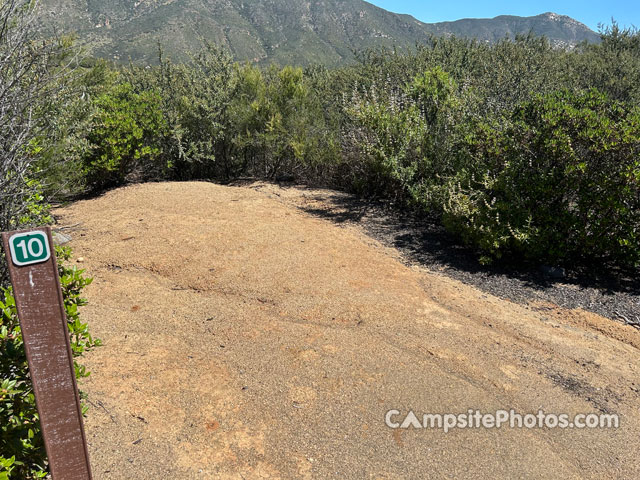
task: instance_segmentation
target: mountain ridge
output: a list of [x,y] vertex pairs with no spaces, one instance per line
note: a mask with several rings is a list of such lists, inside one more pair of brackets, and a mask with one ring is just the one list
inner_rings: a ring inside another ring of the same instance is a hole
[[322,0],[318,1],[272,0],[41,0],[41,23],[67,33],[75,32],[80,43],[88,46],[93,55],[120,61],[153,62],[157,54],[157,43],[162,44],[167,54],[180,61],[187,52],[194,52],[204,40],[224,46],[240,61],[306,64],[314,62],[335,65],[353,59],[354,51],[380,46],[405,48],[428,41],[431,35],[451,35],[474,38],[488,42],[531,32],[538,35],[546,35],[554,45],[570,48],[583,41],[598,42],[599,36],[586,26],[569,17],[548,12],[534,17],[497,16],[492,19],[468,19],[430,24],[421,22],[410,15],[392,13],[362,0]]

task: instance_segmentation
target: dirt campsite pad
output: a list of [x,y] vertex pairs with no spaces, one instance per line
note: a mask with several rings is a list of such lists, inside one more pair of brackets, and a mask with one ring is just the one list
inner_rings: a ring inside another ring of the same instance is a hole
[[[95,479],[410,478],[640,478],[640,331],[586,312],[518,305],[497,298],[443,276],[403,264],[394,250],[385,248],[353,227],[341,227],[310,215],[259,190],[202,183],[165,183],[130,186],[55,211],[60,225],[72,227],[74,254],[95,280],[86,292],[90,302],[83,315],[104,345],[88,354],[84,361],[93,374],[80,384],[92,404],[85,423]],[[521,413],[618,414],[621,424],[619,429],[458,428],[446,433],[437,429],[392,429],[385,424],[385,413],[394,409],[406,414],[463,413],[471,409],[485,413],[513,409]]]

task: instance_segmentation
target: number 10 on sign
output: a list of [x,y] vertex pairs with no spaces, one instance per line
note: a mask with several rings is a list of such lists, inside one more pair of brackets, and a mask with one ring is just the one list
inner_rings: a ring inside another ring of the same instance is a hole
[[39,231],[33,231],[31,232],[19,233],[10,237],[9,244],[13,263],[17,266],[25,266],[45,262],[51,257],[51,251],[46,233]]

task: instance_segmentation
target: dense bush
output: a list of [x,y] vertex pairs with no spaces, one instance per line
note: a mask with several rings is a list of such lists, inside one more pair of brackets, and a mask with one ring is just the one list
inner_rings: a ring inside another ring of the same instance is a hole
[[315,94],[313,81],[300,68],[288,67],[262,70],[254,66],[233,64],[228,54],[208,44],[189,64],[174,64],[161,57],[159,67],[151,70],[133,67],[125,74],[138,92],[157,91],[161,97],[158,102],[168,128],[157,142],[169,167],[166,178],[183,179],[214,179],[226,181],[243,176],[253,176],[273,179],[283,175],[293,175],[304,180],[321,178],[320,170],[325,171],[325,166],[333,164],[338,156],[337,133],[332,135],[321,101]]
[[348,160],[352,167],[354,187],[363,192],[377,194],[388,198],[403,199],[425,208],[437,208],[439,199],[435,197],[443,178],[453,175],[458,169],[463,158],[460,149],[460,143],[468,126],[467,110],[473,103],[468,92],[461,92],[453,79],[438,66],[416,77],[402,88],[394,88],[381,96],[375,85],[362,96],[356,92],[345,106],[350,121],[344,136],[344,151],[352,156]]
[[[45,477],[48,471],[46,458],[33,391],[28,371],[28,366],[16,310],[15,301],[10,287],[0,290],[0,430],[0,479],[26,480]],[[69,267],[64,264],[70,257],[69,249],[57,248],[56,253],[60,262],[59,271],[73,354],[76,358],[87,350],[100,344],[99,340],[94,340],[89,333],[87,324],[80,320],[78,308],[86,304],[86,300],[81,297],[82,291],[92,280],[83,275],[84,271]],[[84,366],[74,361],[77,379],[89,375]]]
[[87,150],[83,158],[84,170],[87,182],[93,186],[103,187],[121,184],[131,174],[136,174],[140,178],[162,178],[164,171],[171,166],[163,162],[160,140],[165,134],[166,126],[162,113],[158,107],[161,98],[153,91],[134,92],[130,83],[117,83],[113,88],[97,97],[94,102],[94,108],[90,115],[89,127],[87,133]]
[[241,162],[243,173],[276,180],[280,176],[292,176],[300,180],[313,181],[322,181],[321,170],[334,164],[338,155],[337,140],[328,127],[321,104],[316,96],[310,80],[300,68],[286,67],[279,69],[274,67],[263,73],[255,67],[244,66],[238,72],[238,84],[232,109],[235,155]]
[[[70,93],[68,82],[74,70],[69,67],[74,57],[69,40],[64,38],[41,39],[37,41],[34,3],[27,0],[9,0],[0,2],[0,104],[0,231],[10,230],[22,225],[24,217],[34,216],[46,179],[46,169],[40,162],[45,148],[43,139],[51,135],[56,127],[56,112],[67,103]],[[0,286],[7,280],[3,265],[0,269]],[[56,161],[60,164],[66,160],[60,156]]]
[[161,57],[159,68],[147,73],[136,68],[130,80],[138,83],[137,88],[148,88],[143,81],[157,89],[161,96],[160,103],[169,130],[163,141],[167,162],[173,165],[170,173],[174,178],[183,179],[229,178],[237,174],[228,153],[231,145],[229,130],[229,108],[236,80],[231,59],[227,53],[211,45],[206,45],[192,60],[190,65],[176,65]]
[[622,30],[615,23],[602,32],[602,43],[568,50],[553,47],[546,39],[528,35],[491,44],[457,38],[436,38],[408,53],[384,50],[362,51],[357,64],[331,70],[318,66],[261,68],[233,63],[228,53],[208,44],[186,64],[174,64],[161,57],[158,67],[107,67],[103,62],[83,71],[79,83],[87,94],[61,113],[64,127],[45,151],[67,153],[67,165],[80,158],[82,180],[74,183],[95,189],[143,178],[231,180],[242,177],[297,180],[310,184],[348,188],[363,195],[384,198],[434,215],[466,242],[476,247],[485,261],[506,257],[551,263],[594,262],[634,269],[637,263],[637,106],[640,96],[640,35],[635,29]]
[[580,88],[596,88],[605,93],[612,99],[637,105],[640,101],[640,32],[635,29],[621,29],[617,23],[613,22],[611,26],[605,27],[601,36],[602,42],[598,45],[584,45],[579,54],[572,56],[571,80]]
[[570,262],[606,264],[611,263],[632,267],[640,265],[640,109],[612,101],[596,90],[575,95],[567,92],[537,97],[517,108],[505,126],[494,128],[488,125],[482,126],[473,140],[468,168],[460,170],[449,182],[448,199],[444,206],[446,224],[490,256],[499,257],[505,254],[517,254],[534,260],[566,263]]

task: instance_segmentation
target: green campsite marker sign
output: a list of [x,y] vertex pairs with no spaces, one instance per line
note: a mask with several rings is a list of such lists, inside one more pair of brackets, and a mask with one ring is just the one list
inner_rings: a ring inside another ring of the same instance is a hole
[[25,266],[45,262],[51,257],[51,251],[47,235],[41,231],[33,231],[31,232],[19,233],[10,237],[9,244],[13,263],[17,266]]

